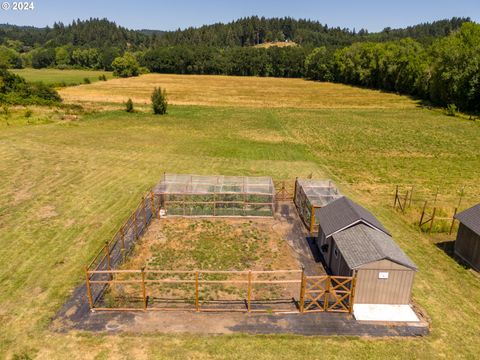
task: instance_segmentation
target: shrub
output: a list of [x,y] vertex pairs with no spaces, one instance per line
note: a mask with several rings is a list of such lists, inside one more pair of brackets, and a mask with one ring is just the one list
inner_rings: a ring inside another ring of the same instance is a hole
[[87,77],[86,76],[83,80],[84,84],[90,84],[91,82],[89,78]]
[[154,114],[157,114],[162,115],[167,113],[167,108],[168,106],[166,90],[162,90],[159,86],[158,88],[155,88],[152,94],[151,98],[153,110]]
[[32,116],[33,112],[31,109],[26,109],[24,113],[24,117],[26,118],[30,118]]
[[107,79],[105,75],[106,74],[103,74],[101,75],[97,78],[101,81],[107,81]]
[[133,55],[129,53],[125,53],[124,57],[118,57],[114,59],[112,63],[112,67],[114,71],[114,76],[123,77],[127,77],[138,76],[140,71],[139,65],[137,61]]
[[455,117],[457,114],[457,106],[454,104],[448,104],[446,109],[445,112],[447,116],[451,116]]
[[126,112],[130,113],[134,112],[134,108],[132,100],[129,98],[125,104],[126,110]]
[[11,104],[49,104],[61,102],[61,99],[57,91],[52,87],[41,82],[31,83],[28,82],[20,76],[10,73],[4,68],[0,67],[0,102]]

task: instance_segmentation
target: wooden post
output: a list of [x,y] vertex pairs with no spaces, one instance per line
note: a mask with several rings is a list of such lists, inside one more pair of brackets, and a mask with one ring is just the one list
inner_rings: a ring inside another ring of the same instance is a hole
[[424,217],[427,204],[427,201],[425,201],[422,212],[419,223],[420,228],[423,224],[423,221]]
[[357,273],[355,270],[353,275],[352,282],[350,292],[349,312],[350,313],[352,313],[353,309],[354,302],[355,286],[356,288]]
[[88,297],[90,310],[93,310],[94,308],[93,300],[91,291],[89,274],[88,273],[88,267],[86,266],[85,265],[86,283],[87,295]]
[[430,233],[433,227],[436,211],[436,207],[434,207],[433,210],[430,226],[428,232],[429,233]]
[[398,195],[398,186],[397,184],[396,189],[394,203],[393,207],[395,208],[396,206]]
[[411,207],[412,200],[414,187],[413,184],[410,192],[409,207]]
[[454,211],[454,215],[453,213],[451,225],[449,231],[449,235],[453,234],[452,233],[455,221],[455,215],[457,214],[458,208],[455,208]]
[[328,311],[329,303],[329,295],[331,284],[331,276],[327,276],[326,279],[325,286],[326,286],[325,290],[324,299],[324,311]]
[[146,268],[142,268],[141,271],[142,283],[142,293],[144,305],[144,311],[148,310],[147,309],[147,299],[146,294],[145,277],[145,273],[144,269]]
[[247,311],[250,312],[251,310],[251,291],[252,275],[251,270],[249,270],[248,275],[248,283],[247,300]]
[[195,304],[196,310],[198,313],[199,309],[199,273],[200,272],[196,271],[195,276]]
[[314,205],[312,205],[311,210],[310,228],[310,234],[312,234],[314,229],[315,223],[315,209]]
[[406,209],[407,203],[407,201],[409,196],[409,192],[408,189],[405,195],[403,207],[402,211],[404,214]]
[[299,301],[300,303],[299,305],[300,313],[304,313],[304,304],[305,296],[306,280],[304,272],[304,267],[302,267],[301,278],[300,293],[300,297]]

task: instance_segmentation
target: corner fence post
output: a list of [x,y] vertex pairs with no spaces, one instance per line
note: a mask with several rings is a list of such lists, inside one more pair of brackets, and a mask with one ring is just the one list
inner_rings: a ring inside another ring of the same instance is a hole
[[148,310],[147,309],[147,299],[146,294],[145,277],[145,270],[144,266],[141,270],[142,284],[142,293],[144,305],[144,311]]
[[87,266],[85,266],[86,282],[87,295],[88,297],[90,310],[93,310],[94,308],[92,293],[91,294],[90,280]]
[[349,314],[350,313],[354,312],[353,311],[354,300],[356,283],[357,279],[357,273],[355,270],[351,281],[350,298]]
[[300,302],[299,306],[300,310],[300,313],[304,313],[304,306],[305,294],[306,282],[306,278],[304,272],[304,267],[302,267],[301,277],[300,290]]

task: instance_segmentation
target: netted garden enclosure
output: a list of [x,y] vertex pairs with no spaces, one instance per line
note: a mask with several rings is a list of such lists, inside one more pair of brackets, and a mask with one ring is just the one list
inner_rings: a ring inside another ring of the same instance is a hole
[[270,177],[219,176],[215,175],[210,176],[175,174],[166,174],[153,190],[155,197],[159,197],[160,206],[167,216],[273,216],[274,212],[275,191],[273,182]]
[[295,187],[294,202],[302,219],[311,232],[318,230],[318,217],[316,213],[319,208],[323,207],[342,196],[336,186],[331,180],[297,179],[295,183]]

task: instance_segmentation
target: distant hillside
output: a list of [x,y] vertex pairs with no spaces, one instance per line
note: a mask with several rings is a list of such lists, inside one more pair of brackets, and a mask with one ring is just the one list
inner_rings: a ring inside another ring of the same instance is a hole
[[0,44],[6,44],[8,40],[20,42],[17,51],[23,52],[28,51],[35,46],[46,46],[51,48],[60,46],[69,45],[76,47],[130,49],[134,50],[147,48],[153,46],[164,46],[185,45],[222,47],[251,46],[267,43],[277,43],[288,41],[301,45],[312,46],[346,46],[356,42],[365,41],[386,41],[410,37],[424,44],[431,43],[433,39],[446,36],[471,19],[467,18],[455,18],[416,25],[402,29],[393,29],[387,28],[377,33],[371,33],[363,29],[357,31],[345,28],[335,27],[329,27],[316,21],[301,19],[297,20],[289,17],[281,18],[261,18],[253,16],[226,23],[219,23],[195,28],[191,27],[183,30],[167,31],[145,29],[141,30],[130,30],[105,19],[74,20],[71,24],[55,23],[52,27],[38,28],[27,26],[20,26],[5,24],[0,24]]
[[402,29],[395,29],[387,28],[378,33],[369,33],[365,28],[357,31],[345,28],[335,27],[329,27],[316,21],[301,19],[297,20],[289,17],[268,19],[253,16],[247,18],[243,18],[226,24],[220,23],[182,30],[167,32],[157,40],[157,45],[201,45],[227,47],[240,46],[251,46],[271,42],[281,42],[287,40],[292,41],[300,45],[321,46],[344,46],[361,41],[386,41],[410,37],[422,43],[431,43],[434,38],[447,36],[454,30],[458,29],[465,22],[469,22],[470,18],[455,18],[416,25]]

